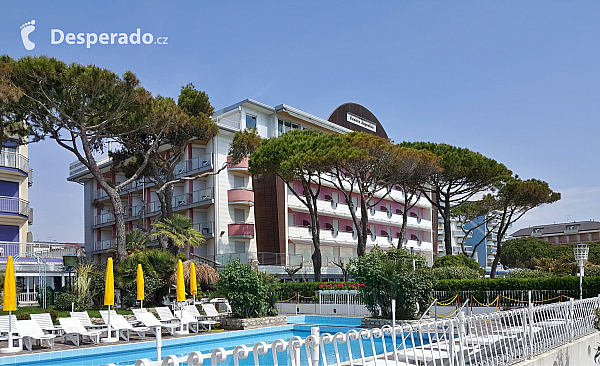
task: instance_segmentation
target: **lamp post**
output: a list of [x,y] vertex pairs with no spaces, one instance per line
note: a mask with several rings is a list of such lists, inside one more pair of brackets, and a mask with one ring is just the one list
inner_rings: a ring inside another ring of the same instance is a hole
[[63,255],[63,264],[68,272],[69,274],[69,284],[71,292],[72,292],[72,283],[71,274],[72,270],[76,267],[77,257],[76,255],[72,254],[65,254],[67,255]]
[[580,299],[582,299],[582,279],[584,275],[584,266],[588,259],[589,249],[589,245],[585,244],[578,244],[573,247],[574,254],[575,260],[578,264],[579,268],[580,286]]

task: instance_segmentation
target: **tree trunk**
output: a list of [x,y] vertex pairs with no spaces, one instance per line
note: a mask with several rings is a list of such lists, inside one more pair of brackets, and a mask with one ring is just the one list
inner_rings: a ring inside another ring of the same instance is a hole
[[115,218],[116,237],[117,251],[117,256],[116,261],[119,262],[125,259],[128,255],[126,245],[126,232],[124,216],[124,210],[122,202],[118,192],[113,188],[109,186],[106,182],[101,182],[101,186],[106,192],[110,200],[113,207],[113,214]]
[[312,256],[313,265],[314,273],[314,278],[315,282],[321,282],[321,276],[322,258],[320,248],[320,225],[318,217],[317,206],[317,199],[310,190],[310,185],[308,185],[309,189],[305,191],[310,194],[305,196],[307,201],[312,207],[308,207],[311,218],[311,232],[314,250]]
[[364,255],[366,252],[366,245],[368,233],[367,229],[368,225],[368,211],[366,205],[364,201],[361,196],[360,209],[361,207],[361,212],[360,225],[361,229],[357,230],[358,234],[357,254],[359,257]]
[[496,270],[499,263],[502,248],[502,244],[500,239],[498,239],[497,244],[497,249],[496,254],[493,261],[490,274],[490,278],[495,278],[496,274]]
[[408,215],[406,207],[406,203],[405,203],[402,215],[403,220],[399,237],[397,249],[401,249],[404,243],[403,243],[406,236],[406,227]]
[[446,255],[453,255],[452,246],[452,234],[451,230],[450,211],[450,204],[449,199],[447,199],[443,208],[442,213],[442,217],[444,221],[444,240]]

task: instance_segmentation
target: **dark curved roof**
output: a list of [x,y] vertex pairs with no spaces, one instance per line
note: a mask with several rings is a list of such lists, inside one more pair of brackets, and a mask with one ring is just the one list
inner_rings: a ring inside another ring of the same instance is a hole
[[[356,103],[345,103],[336,108],[331,114],[327,120],[331,122],[354,131],[369,133],[380,137],[389,138],[385,130],[374,114],[365,107]],[[355,123],[348,121],[348,115],[350,114],[366,121],[373,125],[375,130],[363,127]]]

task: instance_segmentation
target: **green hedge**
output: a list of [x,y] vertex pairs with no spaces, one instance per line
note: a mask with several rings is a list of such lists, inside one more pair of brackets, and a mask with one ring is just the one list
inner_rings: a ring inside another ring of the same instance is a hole
[[341,284],[350,285],[357,282],[289,282],[279,284],[279,297],[280,301],[284,301],[296,296],[297,292],[301,297],[298,302],[315,302],[319,299],[316,298],[317,292],[319,289],[319,285],[324,284],[329,284],[336,285]]
[[[524,290],[568,290],[571,297],[579,298],[579,277],[573,276],[565,277],[535,278],[513,278],[491,279],[439,280],[434,286],[434,291],[447,291],[451,292],[466,291],[476,292],[485,291]],[[600,295],[600,277],[583,277],[583,283],[584,297],[594,297]]]

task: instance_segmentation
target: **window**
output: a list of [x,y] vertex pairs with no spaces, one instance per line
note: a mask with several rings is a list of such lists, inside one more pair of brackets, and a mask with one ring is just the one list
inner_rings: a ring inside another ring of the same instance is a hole
[[245,186],[245,181],[244,177],[240,176],[234,176],[234,188],[244,188]]
[[256,128],[257,124],[257,117],[249,114],[246,114],[246,128]]
[[234,209],[234,219],[235,223],[241,223],[245,222],[245,210],[243,209]]
[[280,119],[279,121],[278,119],[278,129],[279,135],[280,135],[291,130],[297,130],[301,129],[301,125],[296,123],[293,123],[289,121],[284,121]]
[[235,253],[245,253],[246,249],[246,246],[244,241],[235,241],[234,243],[234,247]]

